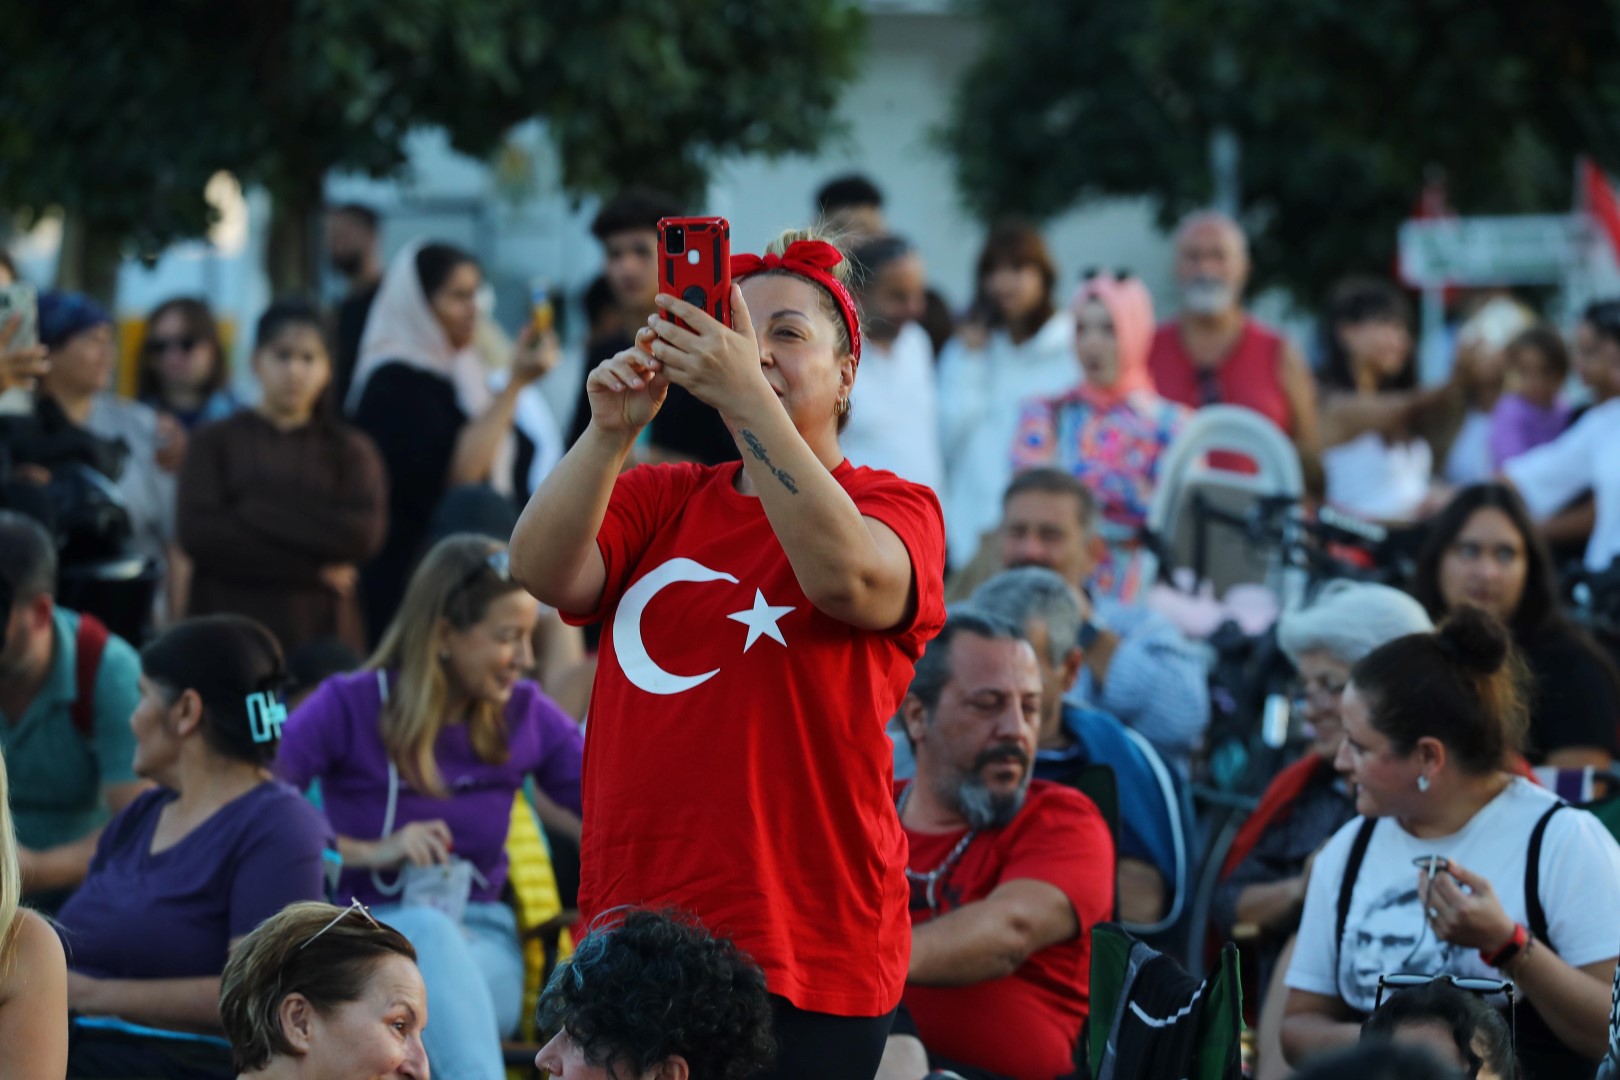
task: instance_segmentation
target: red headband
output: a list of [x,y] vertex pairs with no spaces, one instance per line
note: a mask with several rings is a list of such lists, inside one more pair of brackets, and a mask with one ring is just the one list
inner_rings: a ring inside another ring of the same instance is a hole
[[847,287],[828,271],[843,261],[844,257],[833,245],[821,240],[798,240],[788,245],[783,255],[767,254],[762,257],[750,254],[733,254],[730,266],[733,279],[738,280],[758,272],[780,269],[805,278],[825,288],[835,299],[850,338],[853,357],[858,365],[861,357],[861,335],[856,305]]

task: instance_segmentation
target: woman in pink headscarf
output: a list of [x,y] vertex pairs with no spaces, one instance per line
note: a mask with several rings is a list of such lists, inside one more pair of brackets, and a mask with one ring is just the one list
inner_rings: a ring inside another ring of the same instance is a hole
[[1108,550],[1090,585],[1095,593],[1125,597],[1136,591],[1128,568],[1152,499],[1160,457],[1191,413],[1157,395],[1146,364],[1154,326],[1152,298],[1137,278],[1106,273],[1092,273],[1076,291],[1069,305],[1075,321],[1075,349],[1083,375],[1079,386],[1062,396],[1025,402],[1012,450],[1015,471],[1040,466],[1064,469],[1083,481],[1096,497],[1099,514],[1098,528]]

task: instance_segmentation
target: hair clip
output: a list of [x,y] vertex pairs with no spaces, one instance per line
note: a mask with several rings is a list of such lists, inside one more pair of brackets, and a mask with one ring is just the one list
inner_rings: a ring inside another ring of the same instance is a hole
[[288,715],[285,705],[270,691],[248,694],[246,701],[252,741],[256,743],[277,742],[281,737],[281,729]]

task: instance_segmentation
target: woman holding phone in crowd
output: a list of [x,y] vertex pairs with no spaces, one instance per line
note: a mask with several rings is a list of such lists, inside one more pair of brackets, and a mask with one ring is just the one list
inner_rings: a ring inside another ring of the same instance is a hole
[[375,635],[391,622],[428,535],[434,514],[447,492],[468,485],[487,486],[506,496],[516,490],[517,448],[513,427],[520,393],[554,367],[559,355],[555,333],[526,328],[515,343],[504,386],[496,392],[475,346],[479,318],[478,293],[485,279],[473,255],[445,243],[412,241],[394,257],[380,285],[365,326],[360,354],[345,406],[355,426],[367,434],[379,450],[389,478],[388,526],[382,550],[361,569],[367,625]]
[[[733,258],[735,330],[674,297],[659,295],[658,306],[684,325],[657,319],[588,377],[591,423],[527,506],[513,539],[513,571],[537,596],[580,621],[606,621],[588,731],[581,911],[586,916],[626,903],[686,909],[748,953],[766,972],[780,1050],[772,1077],[872,1077],[906,976],[909,939],[903,841],[893,809],[890,748],[883,726],[903,696],[914,662],[943,622],[944,523],[933,493],[888,473],[850,466],[838,444],[859,365],[860,327],[840,251],[810,234],[789,232],[758,256]],[[674,383],[720,412],[743,455],[740,464],[622,467]]]

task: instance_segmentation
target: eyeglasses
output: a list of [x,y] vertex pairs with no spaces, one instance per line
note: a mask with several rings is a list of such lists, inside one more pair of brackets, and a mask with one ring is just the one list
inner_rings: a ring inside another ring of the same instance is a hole
[[302,944],[298,951],[303,950],[349,915],[357,913],[367,921],[374,929],[381,930],[381,926],[370,913],[367,907],[356,898],[352,900],[351,904]]
[[1337,703],[1341,699],[1349,680],[1341,680],[1309,678],[1311,679],[1297,679],[1289,685],[1289,699],[1296,708],[1302,708],[1309,703],[1321,700]]
[[1510,1047],[1516,1057],[1517,1046],[1516,1029],[1516,996],[1513,982],[1475,977],[1464,977],[1446,973],[1437,974],[1393,973],[1380,975],[1375,1000],[1375,1010],[1382,1005],[1386,988],[1392,991],[1421,987],[1434,982],[1443,982],[1465,992],[1482,996],[1502,994],[1507,998],[1509,1017]]
[[486,571],[493,572],[501,582],[511,582],[510,560],[509,553],[505,548],[490,553],[480,564],[467,573],[457,586],[454,592],[459,593],[467,589]]
[[148,338],[145,343],[145,350],[149,355],[158,356],[173,350],[188,352],[195,348],[199,342],[198,338],[191,336],[183,336],[172,338]]
[[1420,930],[1411,949],[1401,963],[1404,966],[1411,963],[1426,940],[1430,927],[1430,920],[1438,914],[1430,905],[1433,886],[1437,875],[1447,870],[1448,864],[1446,859],[1436,854],[1413,859],[1413,865],[1428,872],[1419,909],[1419,916],[1421,920]]

